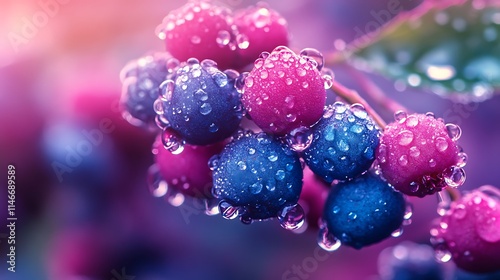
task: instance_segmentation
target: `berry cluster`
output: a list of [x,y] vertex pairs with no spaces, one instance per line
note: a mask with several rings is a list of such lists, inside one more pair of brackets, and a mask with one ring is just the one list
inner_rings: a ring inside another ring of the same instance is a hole
[[[401,236],[402,226],[411,223],[412,210],[404,195],[422,197],[462,185],[465,180],[464,168],[467,156],[456,143],[462,132],[458,126],[445,123],[431,113],[419,114],[395,113],[395,121],[385,126],[375,122],[362,104],[345,104],[341,100],[327,106],[326,93],[333,83],[333,72],[323,68],[324,60],[321,53],[313,49],[305,49],[297,53],[287,47],[288,37],[285,20],[265,4],[234,12],[206,1],[192,1],[170,13],[158,28],[157,35],[165,41],[167,53],[142,58],[123,69],[122,76],[124,91],[123,102],[128,121],[148,124],[155,121],[161,132],[153,148],[156,163],[150,169],[152,192],[157,197],[166,196],[173,205],[181,205],[185,197],[205,200],[208,214],[220,213],[226,219],[239,218],[245,225],[257,220],[277,218],[283,228],[295,230],[306,224],[319,227],[318,245],[327,250],[335,250],[342,244],[358,249],[381,241],[389,236]],[[454,203],[440,224],[442,228],[432,230],[435,244],[445,256],[451,256],[463,269],[482,261],[481,272],[499,268],[497,263],[490,265],[488,260],[499,255],[486,247],[492,244],[498,247],[497,200],[489,199],[483,193],[473,193]],[[241,70],[253,61],[248,72],[240,73],[228,67]],[[482,213],[496,214],[493,221]],[[457,226],[463,219],[465,226]]]

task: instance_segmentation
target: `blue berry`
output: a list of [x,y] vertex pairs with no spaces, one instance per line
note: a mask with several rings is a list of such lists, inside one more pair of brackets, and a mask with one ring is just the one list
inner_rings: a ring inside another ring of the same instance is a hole
[[165,81],[161,87],[161,96],[155,104],[155,108],[161,119],[166,119],[164,125],[169,126],[187,143],[195,145],[204,145],[216,143],[232,135],[238,127],[243,114],[242,106],[239,94],[234,86],[235,79],[239,76],[237,72],[233,70],[219,71],[215,62],[206,59],[200,63],[197,59],[192,58],[180,66],[171,79]]
[[373,244],[381,241],[393,233],[398,233],[404,219],[406,210],[406,203],[402,194],[393,190],[389,184],[373,173],[368,172],[363,175],[353,180],[341,183],[332,188],[325,204],[323,218],[329,233],[343,244],[359,249],[365,246]]
[[431,246],[423,244],[418,244],[407,241],[405,241],[393,247],[390,247],[383,250],[380,254],[378,260],[379,273],[382,280],[418,280],[422,279],[431,280],[439,280],[444,279],[443,267],[438,263],[434,257],[434,251]]
[[333,107],[328,109],[321,120],[311,128],[313,136],[312,142],[304,151],[304,158],[306,163],[314,173],[330,183],[335,179],[342,180],[353,178],[368,170],[375,158],[375,151],[379,143],[379,138],[380,132],[372,120],[362,106],[358,104],[353,105],[350,107],[340,102],[336,102]]
[[165,80],[172,69],[178,65],[178,62],[169,55],[171,54],[163,52],[145,56],[130,62],[122,69],[121,78],[123,86],[121,103],[126,112],[125,117],[131,124],[138,125],[154,125],[156,114],[153,108],[154,101],[159,97],[159,86]]
[[[302,209],[294,208],[299,198],[302,187],[303,172],[298,155],[277,139],[263,133],[255,134],[250,132],[242,135],[237,139],[226,146],[220,155],[212,159],[210,163],[213,168],[214,195],[221,200],[220,206],[221,212],[225,218],[235,218],[239,216],[243,222],[247,222],[277,217],[286,218],[298,218],[296,225],[303,222],[303,214]],[[293,216],[285,217],[287,213]]]

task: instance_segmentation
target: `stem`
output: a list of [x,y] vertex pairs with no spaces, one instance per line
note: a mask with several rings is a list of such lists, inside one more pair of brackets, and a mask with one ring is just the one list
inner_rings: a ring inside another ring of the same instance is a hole
[[409,113],[408,109],[399,103],[388,97],[385,94],[373,81],[368,78],[365,74],[358,70],[353,68],[351,65],[347,64],[348,66],[348,71],[352,74],[354,78],[360,85],[366,93],[369,96],[380,106],[393,114],[396,112],[401,110]]
[[359,93],[351,89],[349,89],[339,83],[334,79],[332,84],[331,89],[340,97],[350,104],[358,103],[364,106],[367,112],[373,119],[378,125],[381,129],[385,129],[386,123],[374,109],[359,95]]

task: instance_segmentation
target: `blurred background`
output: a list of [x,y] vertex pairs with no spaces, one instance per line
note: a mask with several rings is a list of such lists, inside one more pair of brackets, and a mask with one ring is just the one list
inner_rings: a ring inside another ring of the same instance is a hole
[[[153,162],[151,147],[155,135],[130,125],[122,120],[118,105],[121,88],[119,72],[127,62],[151,51],[164,50],[163,42],[154,35],[155,28],[170,11],[183,5],[183,0],[101,1],[0,0],[0,188],[0,279],[45,279],[52,280],[75,279],[149,279],[292,279],[380,279],[377,260],[381,251],[404,240],[428,244],[431,221],[436,217],[437,198],[411,199],[414,206],[413,222],[400,238],[392,238],[359,251],[344,247],[333,253],[317,252],[315,228],[298,235],[284,230],[275,221],[256,223],[249,226],[217,216],[208,218],[196,207],[173,207],[164,200],[153,197],[147,189],[146,171]],[[389,96],[415,112],[433,111],[439,117],[447,114],[460,122],[463,132],[460,143],[468,154],[467,181],[462,190],[473,189],[485,184],[500,185],[498,158],[500,154],[500,98],[496,96],[482,103],[464,107],[431,93],[410,88],[402,92],[396,91],[391,81],[373,74],[367,75]],[[310,47],[326,52],[333,50],[335,40],[351,41],[359,36],[356,27],[363,29],[374,18],[370,12],[385,9],[391,0],[354,0],[348,1],[316,0],[267,1],[287,19],[292,36],[291,47],[298,49]],[[15,165],[16,172],[16,273],[7,272],[7,228],[3,225],[7,215],[7,164]],[[81,159],[74,158],[75,166],[63,171],[56,165],[66,161],[71,149],[76,149],[85,133],[99,128],[104,120],[114,128]],[[333,68],[337,80],[347,86],[362,91],[348,69],[341,65]],[[232,8],[241,8],[257,2],[252,0],[226,0],[220,2]],[[48,3],[58,3],[47,17],[41,13]],[[406,10],[417,6],[421,1],[401,1]],[[446,273],[453,274],[453,264],[446,264]],[[392,120],[391,113],[381,111],[386,120]],[[296,273],[297,266],[303,273]]]

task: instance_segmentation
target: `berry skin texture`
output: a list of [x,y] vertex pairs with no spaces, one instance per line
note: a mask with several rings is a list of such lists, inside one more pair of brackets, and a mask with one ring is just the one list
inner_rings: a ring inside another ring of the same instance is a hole
[[259,220],[277,217],[282,208],[295,205],[298,201],[302,186],[303,173],[298,156],[284,144],[264,133],[254,134],[248,133],[228,144],[219,156],[211,161],[214,169],[213,175],[214,191],[215,196],[223,202],[240,209],[239,214],[243,220]]
[[329,232],[343,244],[359,249],[372,244],[377,243],[390,236],[392,232],[398,230],[401,226],[404,219],[406,204],[405,200],[402,194],[393,190],[391,186],[379,177],[370,172],[368,172],[363,175],[351,181],[340,183],[332,188],[326,202],[323,217]]
[[213,145],[205,146],[184,145],[182,152],[177,154],[172,153],[164,148],[159,138],[154,144],[153,153],[155,156],[155,161],[159,168],[160,174],[164,181],[168,184],[168,188],[171,188],[180,193],[187,196],[201,198],[211,198],[212,173],[207,164],[208,160],[214,155],[220,153],[224,147],[222,143],[217,143]]
[[[407,116],[400,112],[399,120],[387,125],[380,140],[380,144],[376,155],[384,178],[398,190],[408,195],[421,197],[432,194],[446,187],[448,183],[454,187],[461,185],[465,179],[465,174],[462,169],[457,167],[459,163],[459,148],[455,142],[459,138],[459,133],[454,139],[450,138],[447,127],[459,128],[453,125],[445,125],[441,119],[437,119],[430,115],[414,114]],[[449,180],[444,179],[449,176]]]
[[158,36],[165,41],[166,50],[179,60],[184,61],[194,57],[200,60],[209,59],[216,61],[222,70],[230,67],[236,56],[234,41],[234,33],[231,25],[232,17],[231,13],[228,9],[211,3],[207,1],[190,1],[180,8],[171,12],[163,19],[163,23],[158,26],[157,31]]
[[304,150],[303,157],[306,163],[314,173],[330,184],[334,179],[343,180],[353,178],[368,170],[375,158],[375,151],[379,144],[380,131],[361,105],[357,104],[350,107],[340,102],[336,102],[333,107],[328,109],[321,120],[311,128],[313,135],[313,139],[309,147]]
[[158,97],[160,84],[166,79],[169,72],[168,62],[173,57],[168,53],[163,52],[145,56],[130,62],[123,68],[121,73],[122,87],[122,94],[120,102],[126,111],[125,118],[128,122],[136,126],[145,125],[154,125],[156,114],[153,108],[153,103]]
[[238,66],[243,67],[251,63],[257,59],[261,53],[265,51],[270,52],[278,46],[287,46],[289,41],[287,23],[283,17],[275,11],[269,8],[268,3],[261,2],[254,6],[249,7],[235,13],[234,18],[234,23],[238,28],[239,34],[235,37],[238,44]]
[[194,145],[206,145],[218,142],[232,135],[238,127],[243,113],[239,94],[234,87],[234,81],[238,74],[232,70],[222,72],[217,69],[215,62],[206,59],[200,63],[195,59],[191,59],[185,64],[181,64],[176,73],[162,85],[162,95],[159,99],[157,113],[164,116],[168,120],[168,124],[186,143]]
[[264,132],[282,136],[301,126],[310,126],[319,120],[323,113],[326,97],[325,83],[315,61],[311,61],[308,57],[298,55],[286,47],[281,46],[274,49],[271,54],[264,53],[255,62],[254,67],[249,73],[244,82],[242,101],[248,113],[253,120]]
[[447,261],[451,258],[460,269],[475,273],[487,273],[500,271],[500,191],[494,187],[490,186],[484,186],[465,195],[457,201],[452,202],[450,208],[443,217],[440,217],[436,223],[436,227],[431,230],[431,240],[436,250],[436,257],[442,261]]

